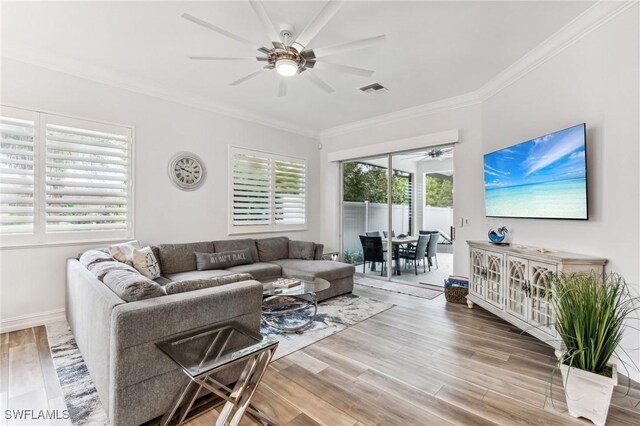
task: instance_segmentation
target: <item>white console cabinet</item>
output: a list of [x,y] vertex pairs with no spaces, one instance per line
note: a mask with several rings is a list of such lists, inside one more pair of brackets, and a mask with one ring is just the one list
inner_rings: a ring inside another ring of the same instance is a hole
[[497,245],[480,241],[467,241],[470,248],[470,278],[467,302],[470,308],[477,304],[528,333],[556,348],[560,348],[561,343],[556,334],[552,302],[553,289],[550,287],[548,277],[558,272],[570,273],[595,271],[603,274],[606,259],[564,252],[519,245]]

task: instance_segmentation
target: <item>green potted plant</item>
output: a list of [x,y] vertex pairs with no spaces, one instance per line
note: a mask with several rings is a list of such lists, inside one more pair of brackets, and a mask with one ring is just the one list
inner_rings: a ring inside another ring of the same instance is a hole
[[554,372],[559,368],[562,376],[569,414],[575,417],[585,417],[598,426],[605,425],[613,389],[617,384],[617,374],[616,365],[611,359],[615,353],[622,338],[626,320],[630,318],[635,309],[635,299],[630,296],[628,288],[623,278],[616,274],[557,274],[550,280],[555,292],[553,302],[556,319],[555,327],[563,343],[563,350],[555,352],[558,356],[558,364]]

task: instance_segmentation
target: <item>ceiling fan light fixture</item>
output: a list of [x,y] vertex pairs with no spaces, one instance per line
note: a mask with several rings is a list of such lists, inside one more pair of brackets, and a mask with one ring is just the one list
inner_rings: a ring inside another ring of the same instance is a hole
[[281,58],[276,61],[275,66],[277,73],[283,76],[291,76],[295,75],[298,71],[298,63],[291,59],[285,58]]

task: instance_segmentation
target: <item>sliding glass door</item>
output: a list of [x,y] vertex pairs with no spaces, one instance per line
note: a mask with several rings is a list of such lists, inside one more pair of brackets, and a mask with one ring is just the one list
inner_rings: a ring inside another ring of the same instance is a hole
[[362,158],[341,163],[342,224],[341,229],[342,261],[356,265],[356,272],[370,278],[381,278],[416,285],[443,285],[444,278],[452,273],[453,229],[453,147],[447,146],[369,158]]

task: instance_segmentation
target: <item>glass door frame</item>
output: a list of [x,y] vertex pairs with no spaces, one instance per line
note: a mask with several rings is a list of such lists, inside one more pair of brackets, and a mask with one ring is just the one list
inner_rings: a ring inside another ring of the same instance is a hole
[[[455,147],[455,143],[447,143],[418,148],[391,152],[339,161],[339,256],[339,260],[343,262],[344,246],[344,231],[343,227],[344,223],[344,164],[360,160],[364,160],[378,158],[387,158],[387,254],[386,258],[387,268],[387,272],[386,277],[371,275],[366,276],[375,279],[383,279],[387,281],[403,283],[409,285],[414,284],[394,278],[393,249],[392,241],[393,215],[393,156],[426,150],[430,150],[452,146]],[[410,208],[419,208],[416,204],[416,193],[415,188],[412,192],[412,196]],[[416,215],[414,211],[410,220],[415,220]],[[416,173],[414,185],[420,177]],[[416,224],[416,228],[420,228],[420,224]]]

